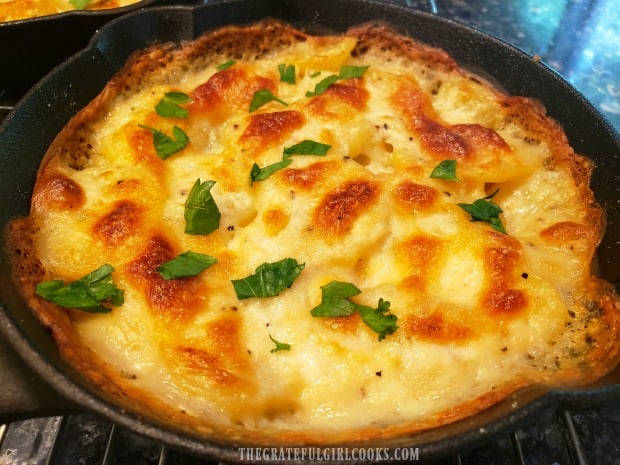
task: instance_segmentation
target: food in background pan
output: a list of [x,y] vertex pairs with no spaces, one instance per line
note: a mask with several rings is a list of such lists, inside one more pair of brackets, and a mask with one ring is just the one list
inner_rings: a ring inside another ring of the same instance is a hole
[[620,349],[618,299],[611,285],[593,276],[592,263],[606,221],[588,186],[592,162],[574,153],[561,129],[535,100],[504,94],[461,69],[445,52],[420,44],[382,25],[360,25],[342,35],[313,36],[274,20],[249,26],[222,27],[184,45],[160,44],[134,54],[96,99],[76,115],[56,138],[43,159],[34,190],[30,216],[12,222],[11,235],[16,278],[36,314],[51,330],[64,356],[75,368],[123,404],[198,432],[218,426],[235,434],[281,441],[327,442],[375,437],[432,428],[467,417],[530,385],[569,386],[591,382],[615,367]]
[[101,10],[121,7],[131,5],[139,2],[141,0],[0,0],[0,22],[6,22],[45,16],[69,11],[82,10]]

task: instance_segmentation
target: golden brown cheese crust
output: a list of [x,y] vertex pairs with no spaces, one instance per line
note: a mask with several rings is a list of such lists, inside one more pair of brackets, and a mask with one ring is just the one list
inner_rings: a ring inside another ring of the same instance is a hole
[[[67,0],[0,0],[0,22],[7,22],[34,18],[72,11],[77,11],[76,7]],[[124,7],[138,2],[141,0],[95,0],[88,4],[85,10],[103,10]]]
[[[360,26],[341,36],[313,37],[282,23],[270,21],[250,26],[221,28],[179,47],[166,43],[135,54],[95,100],[75,116],[54,141],[43,160],[33,194],[31,216],[14,221],[10,232],[18,284],[37,315],[52,331],[64,356],[88,379],[121,404],[192,431],[273,441],[335,442],[429,429],[469,416],[530,385],[565,386],[590,383],[616,366],[620,350],[617,296],[610,285],[592,276],[591,265],[604,228],[604,216],[588,186],[592,164],[572,151],[562,131],[535,101],[503,94],[464,72],[442,51],[419,44],[383,26]],[[105,263],[114,264],[114,281],[125,291],[125,303],[106,315],[92,315],[59,307],[34,295],[37,283],[50,279],[75,280]],[[353,283],[362,291],[355,301],[368,307],[387,299],[399,328],[381,341],[356,312],[348,317],[314,318],[309,311],[321,302],[321,287],[334,280]],[[238,300],[230,281],[252,274],[258,265],[289,257],[305,265],[298,279],[277,297]],[[213,196],[222,214],[219,229],[207,235],[184,234],[183,205],[196,178],[216,180]],[[212,255],[218,262],[197,276],[165,281],[155,268],[186,250]],[[253,163],[263,167],[282,159],[282,149],[307,138],[332,146],[325,156],[299,156],[261,182],[248,182]],[[178,125],[191,139],[186,149],[164,160],[157,156],[147,125],[168,133]],[[460,206],[494,193],[506,234],[470,217]],[[188,118],[162,118],[153,107],[170,90],[191,96]],[[306,95],[322,77],[339,72],[342,65],[369,66],[362,77],[339,80],[319,96]],[[445,160],[456,160],[458,181],[430,178],[432,168]],[[248,109],[255,91],[268,90],[286,103],[272,101],[251,114]],[[280,63],[296,65],[296,84],[281,83],[277,70]],[[273,352],[273,339],[291,344],[290,350]],[[225,70],[217,67],[232,59],[235,63]]]

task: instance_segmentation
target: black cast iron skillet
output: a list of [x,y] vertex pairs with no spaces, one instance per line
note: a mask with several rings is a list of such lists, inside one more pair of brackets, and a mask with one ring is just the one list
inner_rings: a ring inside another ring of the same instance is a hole
[[[350,26],[369,21],[384,20],[420,41],[446,49],[465,69],[482,70],[509,93],[537,98],[545,104],[550,115],[561,123],[576,151],[592,158],[596,163],[592,186],[607,212],[609,227],[600,248],[599,273],[614,284],[620,283],[620,228],[620,185],[609,182],[620,170],[620,138],[603,118],[579,93],[543,64],[502,42],[459,24],[399,6],[367,0],[234,0],[214,2],[198,7],[162,7],[130,13],[104,26],[86,48],[61,65],[34,86],[10,114],[0,129],[0,225],[3,229],[11,218],[28,215],[30,195],[39,163],[50,142],[70,117],[91,100],[125,61],[130,53],[155,41],[176,41],[193,38],[211,28],[225,24],[251,22],[267,17],[276,17],[314,33],[342,31]],[[21,416],[79,411],[94,412],[122,426],[189,453],[227,462],[239,461],[238,447],[244,445],[217,435],[199,437],[149,418],[148,413],[128,411],[108,401],[105,394],[92,388],[61,359],[49,334],[32,315],[10,280],[7,259],[3,245],[0,260],[0,329],[7,348],[0,357],[6,363],[0,383],[0,421]],[[419,447],[420,458],[428,459],[453,453],[490,440],[527,419],[544,405],[586,406],[617,399],[620,394],[620,368],[593,385],[577,390],[552,390],[536,387],[522,391],[478,415],[438,429],[404,437],[374,440],[363,445],[369,447]]]

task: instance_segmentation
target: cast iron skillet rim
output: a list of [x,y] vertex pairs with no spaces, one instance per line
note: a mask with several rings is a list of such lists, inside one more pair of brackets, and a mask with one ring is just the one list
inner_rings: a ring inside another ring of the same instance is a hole
[[[115,423],[125,426],[137,432],[182,449],[220,459],[227,458],[234,460],[238,458],[233,449],[234,445],[208,444],[203,440],[191,438],[184,432],[177,433],[168,426],[156,426],[149,420],[150,424],[144,422],[142,417],[111,404],[70,379],[60,370],[42,357],[25,338],[20,335],[21,331],[6,313],[0,316],[2,324],[0,328],[13,347],[17,347],[19,353],[34,353],[34,357],[24,359],[34,370],[49,380],[53,387],[70,398],[77,400],[85,407],[101,414]],[[427,443],[424,447],[430,451],[438,449],[445,453],[464,443],[468,445],[472,444],[472,436],[479,441],[486,439],[505,429],[512,427],[521,420],[531,415],[535,409],[561,399],[564,395],[559,391],[551,391],[544,394],[519,410],[490,424],[486,434],[481,431],[472,431],[462,434],[457,438],[452,437]],[[408,9],[407,13],[431,18],[435,22],[452,24],[460,28],[466,27],[481,35],[530,57],[527,53],[495,37],[460,23],[426,13]],[[87,49],[95,47],[98,39],[109,29],[107,25],[94,35]],[[159,7],[153,9],[169,11],[177,9],[193,10],[197,7],[183,6]],[[558,79],[564,79],[551,68],[545,65],[547,71],[553,72]],[[42,80],[36,87],[43,86],[53,72]],[[228,0],[218,3],[244,3],[237,0]],[[139,10],[124,16],[131,16],[145,13]],[[109,24],[123,21],[124,17],[113,20]],[[614,134],[613,128],[604,120],[610,130]],[[11,119],[10,114],[5,124]],[[18,111],[19,105],[13,111]],[[388,7],[397,7],[395,4]]]

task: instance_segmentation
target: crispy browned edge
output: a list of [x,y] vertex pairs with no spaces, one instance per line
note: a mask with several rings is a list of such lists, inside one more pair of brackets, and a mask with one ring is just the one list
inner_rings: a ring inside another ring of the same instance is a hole
[[[191,417],[134,388],[131,382],[108,367],[97,355],[81,343],[73,329],[70,312],[37,297],[34,289],[38,282],[49,278],[35,254],[33,239],[38,226],[29,218],[15,219],[9,227],[10,253],[17,285],[32,310],[44,325],[50,329],[62,355],[76,371],[82,375],[86,384],[107,399],[123,408],[165,425],[193,434],[234,441],[280,444],[305,443],[326,444],[410,434],[442,426],[475,414],[499,402],[530,383],[525,380],[519,380],[434,416],[410,423],[387,426],[370,426],[351,431],[337,432],[250,430],[241,427],[210,424],[208,419]],[[275,20],[265,20],[246,27],[229,26],[218,29],[180,47],[173,44],[158,44],[132,55],[125,66],[117,73],[94,100],[74,117],[58,135],[43,158],[39,173],[68,155],[76,169],[88,158],[88,124],[98,118],[117,95],[163,79],[167,73],[183,73],[184,65],[203,66],[222,58],[247,59],[258,58],[269,50],[307,39],[306,33]],[[602,235],[604,228],[604,213],[595,202],[589,184],[592,167],[590,161],[574,153],[559,125],[546,116],[543,106],[527,98],[506,96],[498,93],[506,112],[506,118],[514,118],[544,140],[551,141],[554,148],[551,163],[567,163],[581,190],[584,204],[590,206],[592,223]],[[464,73],[444,51],[424,45],[396,33],[384,24],[366,24],[350,29],[347,34],[359,39],[354,54],[361,55],[372,49],[418,61],[446,73]],[[587,369],[564,372],[557,384],[566,385],[587,384],[601,377],[615,367],[620,356],[618,300],[609,284],[593,278],[592,284],[600,294],[600,305],[605,311],[598,324],[608,328],[607,339],[601,340],[596,350],[591,352]]]

